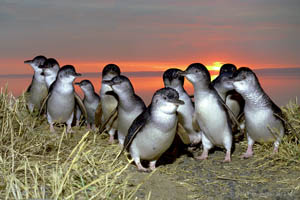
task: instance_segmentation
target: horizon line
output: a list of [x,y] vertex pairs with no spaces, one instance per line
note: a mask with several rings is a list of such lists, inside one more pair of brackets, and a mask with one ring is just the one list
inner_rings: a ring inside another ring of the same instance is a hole
[[[300,68],[260,68],[258,69],[251,69],[256,73],[257,73],[261,75],[300,75]],[[165,71],[158,70],[156,71],[129,71],[121,72],[121,74],[123,74],[127,76],[144,77],[161,76],[164,72]],[[32,74],[27,73],[19,74],[15,74],[9,73],[11,74],[0,74],[0,78],[26,78],[31,77],[34,75]],[[85,73],[81,73],[83,78],[83,76],[92,77],[101,77],[102,72],[83,72]],[[212,76],[213,75],[218,75],[218,70],[209,70]]]

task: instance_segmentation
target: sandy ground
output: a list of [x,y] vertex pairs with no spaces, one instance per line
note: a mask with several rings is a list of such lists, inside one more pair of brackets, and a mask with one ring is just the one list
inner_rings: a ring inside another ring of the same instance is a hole
[[[262,146],[257,143],[254,157],[247,159],[240,159],[241,155],[246,149],[246,141],[239,142],[241,143],[236,143],[234,151],[232,155],[232,162],[228,163],[223,163],[225,152],[221,149],[215,149],[209,153],[209,160],[200,161],[194,159],[192,154],[185,152],[176,159],[172,161],[166,155],[161,159],[157,169],[151,173],[139,172],[133,163],[126,171],[132,177],[129,182],[134,186],[142,182],[143,184],[136,194],[137,199],[143,199],[147,198],[154,199],[212,199],[300,199],[300,168],[294,169],[293,162],[284,166],[276,164],[280,161],[277,156],[272,154],[272,145],[266,146],[265,152],[258,152]],[[198,155],[202,151],[198,149],[192,153]],[[120,158],[125,160],[125,155]]]

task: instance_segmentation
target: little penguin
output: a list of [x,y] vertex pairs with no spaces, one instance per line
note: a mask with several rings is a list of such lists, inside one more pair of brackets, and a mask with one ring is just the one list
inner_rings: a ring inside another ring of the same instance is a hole
[[91,126],[94,131],[95,127],[95,113],[97,108],[100,101],[100,99],[99,95],[95,93],[94,87],[90,80],[83,80],[80,82],[75,83],[75,84],[80,86],[80,87],[84,93],[84,96],[83,103],[86,109],[87,113],[87,125],[90,130]]
[[193,119],[194,111],[195,111],[193,103],[190,97],[185,90],[183,86],[184,84],[184,77],[179,75],[180,72],[183,72],[179,69],[174,68],[170,68],[163,73],[163,80],[165,87],[169,87],[174,89],[178,92],[179,96],[179,99],[183,101],[184,103],[185,104],[179,106],[177,110],[179,123],[181,123],[188,134],[191,144],[197,144],[202,141],[201,140],[202,136],[202,132],[199,130],[194,130],[193,123]]
[[59,71],[56,80],[52,83],[50,87],[48,96],[45,100],[47,106],[46,111],[47,109],[47,118],[50,125],[50,131],[53,132],[55,131],[53,125],[55,122],[62,123],[67,123],[67,132],[71,132],[71,125],[73,120],[75,105],[75,101],[79,102],[79,104],[83,110],[85,110],[84,106],[79,96],[75,92],[74,88],[73,83],[76,77],[81,76],[81,74],[75,72],[75,68],[71,65],[64,65]]
[[[126,136],[129,128],[132,123],[140,113],[142,113],[146,108],[146,107],[143,100],[137,95],[136,95],[133,87],[129,79],[125,76],[120,75],[115,77],[112,80],[108,81],[104,81],[104,83],[109,85],[112,87],[113,91],[117,96],[118,100],[117,113],[118,113],[117,122],[118,140],[121,145],[123,145]],[[112,92],[110,92],[105,93],[108,94]]]
[[271,99],[264,91],[260,84],[258,79],[254,72],[250,69],[246,67],[240,67],[234,74],[232,80],[232,85],[235,90],[240,94],[241,94],[245,101],[245,105],[244,109],[246,132],[247,130],[248,147],[246,153],[241,157],[246,158],[250,157],[254,154],[252,148],[255,142],[274,142],[274,148],[273,153],[277,153],[280,142],[284,134],[285,130],[283,119],[283,115],[281,110]]
[[30,112],[33,112],[34,108],[38,110],[39,110],[43,101],[46,97],[48,93],[48,91],[45,80],[45,76],[42,74],[43,70],[38,67],[42,65],[43,65],[46,60],[45,56],[41,55],[37,56],[31,60],[24,61],[25,64],[29,64],[33,69],[34,70],[34,74],[31,83],[28,88],[26,93],[27,93],[26,99],[27,101],[27,105]]
[[224,162],[231,162],[232,133],[231,126],[229,117],[227,111],[222,103],[222,99],[214,88],[211,84],[210,74],[206,67],[200,63],[193,63],[183,72],[179,73],[187,78],[192,84],[194,88],[195,110],[195,115],[198,123],[200,127],[203,132],[202,139],[202,144],[204,149],[202,154],[200,157],[196,157],[196,159],[207,159],[208,155],[208,151],[215,145],[225,147],[226,151]]
[[45,77],[45,81],[48,89],[49,89],[51,84],[56,80],[57,74],[60,68],[60,66],[58,62],[53,58],[49,58],[43,63],[45,64],[38,66],[43,70],[43,74]]
[[128,133],[125,139],[124,146],[122,151],[127,150],[129,151],[134,161],[137,166],[138,170],[143,171],[149,171],[149,169],[143,167],[140,160],[145,160],[150,161],[150,170],[155,170],[157,161],[160,157],[171,145],[174,139],[176,133],[178,120],[177,113],[178,106],[185,103],[179,99],[179,95],[177,91],[171,88],[163,88],[156,91],[153,96],[151,103],[144,112],[141,113],[133,122],[128,131]]
[[[110,80],[116,76],[119,76],[121,72],[119,67],[115,64],[108,64],[103,68],[102,73],[102,82],[100,92],[100,103],[98,107],[101,106],[102,113],[101,118],[101,125],[103,125],[108,119],[117,107],[118,103],[117,99],[114,96],[106,94],[106,92],[111,91],[113,90],[111,86],[110,85],[105,83],[105,81]],[[111,127],[103,127],[106,128],[110,136],[109,141],[112,144],[114,140],[114,136],[117,128],[117,120],[115,120]]]
[[226,79],[227,80],[233,76],[233,74],[237,69],[235,65],[228,63],[223,65],[220,69],[219,76],[215,79],[212,81],[212,85],[229,108],[233,113],[236,118],[241,114],[243,110],[244,104],[245,103],[241,95],[236,92],[236,91],[232,89],[231,85],[227,83]]

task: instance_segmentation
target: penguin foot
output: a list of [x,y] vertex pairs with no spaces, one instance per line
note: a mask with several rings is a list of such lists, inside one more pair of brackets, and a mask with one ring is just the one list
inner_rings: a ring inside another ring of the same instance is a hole
[[226,152],[226,154],[225,158],[223,162],[231,162],[231,157],[230,152]]
[[248,146],[246,153],[245,152],[242,156],[242,158],[248,158],[253,156],[252,146],[250,146],[252,147]]
[[112,144],[116,143],[115,142],[114,137],[113,135],[110,135],[109,139],[109,143]]
[[140,164],[142,163],[138,163],[137,165],[138,171],[144,172],[148,172],[151,170],[146,168],[145,168]]
[[273,154],[272,152],[273,155],[278,154],[278,147],[274,147]]
[[73,133],[73,131],[70,125],[69,127],[68,125],[67,129],[67,133]]
[[195,157],[195,159],[200,160],[206,160],[208,157],[208,152],[207,151],[203,151],[201,155],[202,156]]
[[52,124],[50,124],[50,131],[51,133],[55,133],[55,130]]
[[153,171],[156,169],[156,160],[152,161],[150,163],[150,170]]
[[251,153],[247,151],[247,152],[243,154],[241,158],[249,158],[253,156],[253,152],[251,152]]

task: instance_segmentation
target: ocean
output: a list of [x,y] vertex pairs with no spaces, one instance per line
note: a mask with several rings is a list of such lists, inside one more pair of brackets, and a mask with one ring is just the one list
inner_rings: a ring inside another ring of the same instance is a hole
[[[259,79],[261,85],[265,91],[278,106],[283,106],[287,104],[290,100],[294,100],[300,97],[300,75],[299,70],[293,71],[286,71],[274,73],[270,72],[270,70],[257,70],[256,73]],[[130,79],[132,83],[136,93],[138,95],[144,100],[147,106],[151,102],[151,98],[155,91],[163,87],[162,76],[163,72],[126,72],[122,74],[126,75]],[[7,83],[7,90],[16,97],[22,94],[26,90],[30,83],[32,78],[32,74],[0,74],[0,87],[4,89]],[[101,73],[96,72],[94,73],[87,73],[76,79],[75,82],[78,82],[84,79],[90,80],[93,84],[95,88],[96,93],[99,93],[101,85]],[[185,79],[185,89],[189,94],[193,94],[193,86]],[[83,97],[83,94],[81,90],[78,86],[75,86],[76,91]]]

